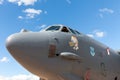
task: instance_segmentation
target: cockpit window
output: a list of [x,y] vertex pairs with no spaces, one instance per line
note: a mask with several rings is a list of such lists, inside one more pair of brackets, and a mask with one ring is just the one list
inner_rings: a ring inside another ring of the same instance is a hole
[[69,30],[65,27],[63,27],[61,31],[64,32],[69,32]]
[[76,32],[70,28],[69,28],[72,33],[75,34],[76,34]]
[[59,31],[68,33],[72,33],[76,35],[78,35],[82,34],[77,31],[72,29],[65,26],[59,25],[55,25],[51,26],[44,30],[49,31]]
[[82,34],[77,31],[70,28],[69,28],[72,33],[78,35]]
[[45,30],[48,31],[56,31],[60,29],[60,26],[52,26],[47,29]]
[[75,30],[76,34],[80,35],[81,33]]

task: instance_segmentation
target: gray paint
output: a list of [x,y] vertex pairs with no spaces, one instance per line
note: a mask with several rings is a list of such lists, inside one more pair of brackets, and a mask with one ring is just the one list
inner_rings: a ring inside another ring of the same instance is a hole
[[[59,25],[61,26],[60,30],[56,31],[46,31],[44,30],[40,32],[36,32],[22,31],[19,33],[11,34],[13,35],[9,36],[6,42],[6,46],[8,50],[15,59],[24,67],[32,73],[36,75],[37,75],[43,79],[48,80],[120,80],[120,56],[118,53],[111,49],[109,49],[110,55],[108,55],[107,49],[108,47],[93,39],[83,34],[77,35],[74,34],[70,32],[69,33],[60,31],[63,27],[63,25]],[[74,49],[75,44],[71,43],[71,38],[72,36],[76,37],[78,41],[78,49]],[[95,55],[91,55],[90,51],[90,47],[94,48]],[[49,57],[47,56],[51,53],[49,52],[51,51],[55,52],[55,55],[51,57]],[[54,45],[55,47],[53,50],[52,47],[50,51],[50,45]]]

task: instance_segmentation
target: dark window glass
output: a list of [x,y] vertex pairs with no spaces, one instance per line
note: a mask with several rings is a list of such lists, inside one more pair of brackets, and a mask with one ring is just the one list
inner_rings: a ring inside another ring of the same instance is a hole
[[81,33],[75,30],[76,34],[80,35]]
[[61,31],[64,32],[69,32],[69,30],[65,27],[63,27]]
[[48,31],[55,31],[60,29],[60,26],[52,26],[47,29],[45,30]]
[[69,28],[72,33],[75,34],[76,34],[76,32],[70,28]]

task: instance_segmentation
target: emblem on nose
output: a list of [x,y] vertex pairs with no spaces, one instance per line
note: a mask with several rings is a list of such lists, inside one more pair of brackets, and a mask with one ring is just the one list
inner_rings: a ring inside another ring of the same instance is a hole
[[94,47],[90,46],[90,54],[93,56],[95,56],[95,51]]
[[69,43],[70,46],[73,47],[74,50],[78,50],[79,49],[78,44],[78,40],[76,36],[71,36],[71,41]]

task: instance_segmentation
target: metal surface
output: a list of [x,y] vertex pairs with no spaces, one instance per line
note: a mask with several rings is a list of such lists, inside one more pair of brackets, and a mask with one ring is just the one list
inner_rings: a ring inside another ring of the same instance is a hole
[[47,28],[44,30],[40,32],[28,32],[22,31],[21,33],[17,33],[10,35],[6,41],[6,46],[8,50],[11,54],[21,65],[34,74],[37,75],[43,79],[48,80],[120,80],[120,56],[118,53],[107,46],[81,33],[76,32],[76,31],[64,26],[65,25],[53,25],[56,26],[60,26],[59,28],[55,28],[52,30],[53,28]]

